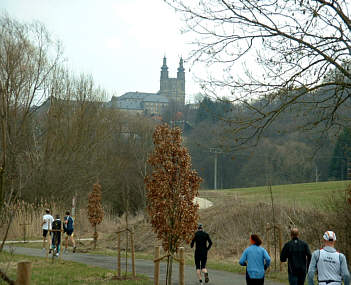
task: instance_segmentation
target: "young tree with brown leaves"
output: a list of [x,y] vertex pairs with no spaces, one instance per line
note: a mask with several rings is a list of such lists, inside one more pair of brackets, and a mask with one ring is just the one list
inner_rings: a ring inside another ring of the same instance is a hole
[[148,158],[148,163],[153,169],[152,174],[146,177],[145,181],[147,190],[147,209],[150,216],[153,229],[157,236],[162,242],[163,249],[169,254],[168,258],[166,284],[171,284],[173,256],[179,246],[184,242],[189,243],[197,226],[198,212],[198,205],[193,202],[194,198],[198,195],[198,190],[202,180],[198,175],[196,171],[191,169],[191,158],[186,148],[182,144],[181,130],[178,128],[169,128],[168,125],[161,125],[155,128],[153,136],[154,150]]
[[97,229],[97,225],[101,223],[103,219],[104,213],[101,202],[101,198],[102,194],[101,190],[101,186],[98,182],[93,185],[93,189],[91,193],[89,194],[88,199],[88,213],[89,221],[94,229],[94,249],[96,249],[96,247],[98,236]]

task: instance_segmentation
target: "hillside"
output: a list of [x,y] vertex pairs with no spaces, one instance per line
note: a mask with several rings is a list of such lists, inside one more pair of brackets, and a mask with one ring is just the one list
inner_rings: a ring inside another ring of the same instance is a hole
[[[272,186],[272,190],[274,202],[285,205],[293,206],[314,206],[319,205],[322,200],[333,193],[335,191],[343,191],[350,182],[348,181],[330,181],[328,182],[306,183],[299,184],[277,185]],[[259,187],[239,188],[219,190],[204,190],[200,191],[200,197],[208,199],[213,202],[219,201],[230,198],[235,200],[239,199],[254,202],[270,202],[271,198],[270,191],[268,186],[261,186]]]

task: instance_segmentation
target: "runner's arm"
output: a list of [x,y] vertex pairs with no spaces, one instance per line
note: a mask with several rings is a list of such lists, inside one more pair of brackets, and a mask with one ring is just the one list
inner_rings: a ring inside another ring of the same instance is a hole
[[344,285],[349,285],[350,283],[350,274],[348,269],[347,264],[346,258],[344,254],[340,254],[341,256],[341,265],[340,263],[341,269],[341,275],[344,281]]
[[317,260],[318,250],[314,252],[313,252],[310,264],[309,265],[307,277],[308,285],[314,285],[314,276],[316,271],[317,265]]
[[192,240],[191,244],[191,248],[193,248],[195,241],[195,235],[194,238]]
[[312,257],[310,249],[307,243],[306,244],[306,249],[305,253],[307,258],[307,268],[308,268],[311,261],[311,255]]
[[267,251],[264,249],[264,253],[265,265],[264,264],[265,270],[270,266],[271,259]]
[[239,261],[239,264],[242,266],[247,266],[247,249],[245,249]]
[[288,244],[287,242],[284,246],[280,255],[280,261],[282,262],[286,262],[288,257]]
[[209,235],[208,236],[208,245],[207,250],[211,250],[210,249],[212,245],[212,242]]

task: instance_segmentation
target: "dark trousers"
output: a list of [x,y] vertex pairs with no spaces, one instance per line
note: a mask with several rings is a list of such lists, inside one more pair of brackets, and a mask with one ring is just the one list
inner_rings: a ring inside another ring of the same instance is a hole
[[298,274],[289,273],[288,276],[289,280],[289,284],[292,285],[304,285],[305,280],[306,276],[306,274],[304,273],[296,273]]
[[254,279],[250,278],[246,270],[246,284],[249,285],[264,285],[264,278],[260,279]]

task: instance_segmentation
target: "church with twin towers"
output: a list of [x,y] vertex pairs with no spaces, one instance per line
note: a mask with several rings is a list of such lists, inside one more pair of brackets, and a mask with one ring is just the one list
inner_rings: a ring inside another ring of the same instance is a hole
[[156,93],[134,92],[128,92],[118,97],[113,96],[109,103],[111,107],[116,108],[133,113],[136,113],[148,115],[160,115],[164,109],[168,107],[169,104],[174,103],[184,106],[185,102],[185,72],[183,64],[184,63],[182,57],[180,58],[177,73],[177,77],[173,78],[169,77],[169,74],[166,57],[164,57],[162,67],[161,65],[160,84],[160,90]]

